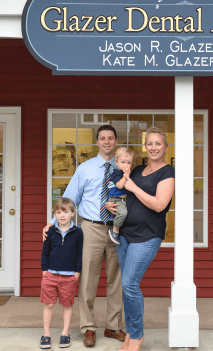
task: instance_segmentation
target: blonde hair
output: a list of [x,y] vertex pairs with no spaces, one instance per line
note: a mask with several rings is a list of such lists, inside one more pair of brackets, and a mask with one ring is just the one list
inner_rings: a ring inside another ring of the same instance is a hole
[[147,136],[152,133],[157,133],[163,136],[164,143],[167,145],[168,145],[168,141],[166,133],[159,128],[155,127],[151,127],[147,130],[145,140],[145,145],[147,142]]
[[63,211],[67,209],[67,205],[72,213],[73,211],[74,213],[75,207],[75,206],[74,202],[70,199],[65,197],[60,197],[62,198],[57,199],[55,203],[53,205],[53,209],[55,213],[56,211],[61,209]]
[[134,155],[134,151],[130,148],[125,147],[121,147],[117,149],[115,153],[115,161],[117,161],[119,156],[123,155],[128,154],[132,156],[133,159]]

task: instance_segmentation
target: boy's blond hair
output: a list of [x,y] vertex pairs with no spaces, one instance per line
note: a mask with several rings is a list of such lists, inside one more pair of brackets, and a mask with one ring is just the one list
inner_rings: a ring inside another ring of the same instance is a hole
[[147,136],[152,133],[157,133],[162,135],[164,140],[164,142],[167,146],[168,144],[168,142],[166,133],[159,128],[155,127],[151,127],[147,130],[145,140],[145,145],[147,142]]
[[70,199],[65,197],[60,197],[62,198],[57,199],[55,203],[53,205],[53,211],[56,212],[56,211],[61,209],[63,211],[67,209],[67,205],[72,213],[73,211],[74,213],[75,207],[75,206],[74,202]]
[[134,157],[134,151],[130,148],[125,147],[121,147],[117,149],[115,153],[115,161],[117,161],[119,156],[123,155],[128,154],[132,156],[132,160]]

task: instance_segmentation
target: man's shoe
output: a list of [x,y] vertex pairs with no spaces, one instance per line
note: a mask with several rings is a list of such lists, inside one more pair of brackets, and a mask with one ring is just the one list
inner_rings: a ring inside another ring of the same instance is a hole
[[126,332],[125,334],[122,330],[114,331],[109,329],[105,329],[104,334],[105,337],[113,338],[118,340],[122,342],[124,342],[126,336]]
[[91,330],[87,330],[84,336],[84,345],[87,347],[94,346],[96,341],[96,336],[95,332]]

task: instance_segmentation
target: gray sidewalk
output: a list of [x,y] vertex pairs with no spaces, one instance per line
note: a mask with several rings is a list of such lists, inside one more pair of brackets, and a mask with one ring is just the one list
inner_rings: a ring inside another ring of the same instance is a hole
[[[39,302],[39,298],[33,297],[16,297],[12,296],[5,305],[0,307],[0,351],[29,351],[40,350],[39,345],[40,338],[43,334],[42,323],[42,318],[43,304]],[[171,305],[170,298],[145,298],[144,333],[145,339],[143,344],[142,351],[192,350],[207,351],[213,351],[213,299],[197,299],[197,307],[200,318],[200,344],[199,348],[168,348],[168,307]],[[119,341],[103,337],[105,324],[106,308],[106,298],[96,298],[95,303],[95,317],[99,328],[97,332],[97,339],[95,347],[87,348],[83,345],[83,336],[79,329],[78,298],[75,298],[75,303],[73,307],[73,315],[70,332],[71,338],[71,347],[66,350],[80,351],[85,350],[107,351],[118,350],[121,344]],[[51,351],[59,350],[58,344],[63,324],[63,307],[56,303],[53,313],[53,317],[51,325],[52,346]],[[123,318],[123,329],[125,329],[125,324]]]
[[[43,331],[42,328],[0,328],[0,351],[33,351],[40,350],[39,345],[39,341]],[[168,348],[168,329],[145,329],[144,335],[145,339],[141,351],[165,351],[188,350],[211,351],[213,350],[213,330],[200,330],[200,344],[199,348]],[[99,351],[118,351],[121,344],[120,342],[112,339],[106,338],[103,335],[104,329],[102,328],[98,329],[96,345],[91,348],[86,348],[83,344],[83,337],[79,330],[75,328],[71,328],[70,332],[71,338],[71,346],[65,350],[80,351],[90,350]],[[51,350],[55,351],[58,350],[62,350],[58,346],[61,330],[61,328],[51,328],[52,346]]]

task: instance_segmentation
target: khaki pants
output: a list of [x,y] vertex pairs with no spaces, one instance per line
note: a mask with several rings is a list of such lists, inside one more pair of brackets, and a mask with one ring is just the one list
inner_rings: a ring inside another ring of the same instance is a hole
[[106,264],[105,268],[107,277],[107,303],[106,328],[114,330],[120,330],[122,322],[122,299],[121,276],[116,250],[116,246],[109,237],[108,232],[109,227],[84,220],[82,222],[81,228],[84,234],[83,254],[82,261],[82,270],[79,289],[79,304],[80,326],[82,332],[84,333],[88,330],[96,331],[97,327],[94,317],[94,302],[96,295],[100,274],[103,257],[104,254]]

